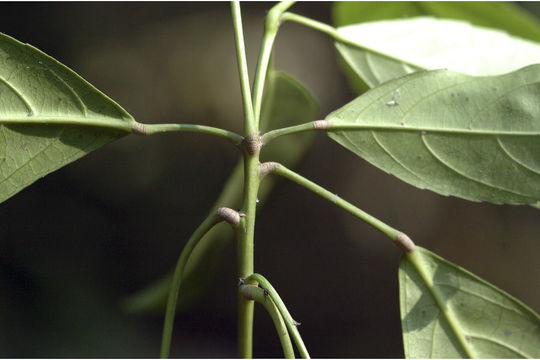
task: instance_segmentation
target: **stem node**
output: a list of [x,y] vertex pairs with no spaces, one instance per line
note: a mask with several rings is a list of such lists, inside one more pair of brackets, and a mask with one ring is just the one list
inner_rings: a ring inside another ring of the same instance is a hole
[[415,244],[405,233],[401,232],[396,236],[395,243],[406,253],[411,252],[415,250]]
[[143,136],[147,135],[147,132],[145,124],[139,123],[138,122],[132,126],[132,133],[137,135],[141,135]]
[[262,142],[261,137],[257,134],[253,134],[245,137],[243,141],[244,146],[246,150],[249,155],[253,155],[257,154],[262,146]]
[[240,213],[239,212],[229,208],[225,207],[220,207],[216,212],[219,217],[234,227],[238,225],[240,223],[241,217]]
[[264,162],[259,165],[259,175],[261,179],[265,177],[268,174],[274,171],[279,165],[279,163],[275,162]]
[[325,130],[329,129],[330,126],[327,120],[318,120],[313,122],[313,128],[319,130]]

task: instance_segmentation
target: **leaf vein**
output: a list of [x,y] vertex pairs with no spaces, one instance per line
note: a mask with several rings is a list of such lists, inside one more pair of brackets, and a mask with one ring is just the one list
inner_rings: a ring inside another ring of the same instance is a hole
[[11,83],[1,76],[0,77],[0,81],[2,81],[23,103],[26,107],[28,112],[30,112],[34,113],[33,109],[29,102],[21,92],[11,84]]

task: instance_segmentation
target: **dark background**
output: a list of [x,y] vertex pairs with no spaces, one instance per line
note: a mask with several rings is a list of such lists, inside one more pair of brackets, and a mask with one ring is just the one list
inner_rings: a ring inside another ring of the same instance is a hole
[[[228,143],[203,135],[171,134],[148,137],[127,137],[105,147],[35,183],[0,206],[0,357],[158,357],[163,316],[132,316],[121,309],[121,300],[166,274],[172,268],[185,241],[207,213],[239,155]],[[241,132],[242,116],[229,3],[0,3],[0,31],[35,46],[64,63],[122,105],[140,122],[181,122],[214,125]],[[306,344],[313,357],[402,357],[397,275],[400,251],[381,234],[341,210],[294,184],[282,183],[257,220],[256,270],[271,279],[297,321]],[[466,268],[524,301],[535,310],[540,311],[539,212],[531,207],[498,206],[449,198],[416,189],[380,171],[320,134],[297,171],[395,227],[408,233],[417,243]],[[173,357],[236,357],[236,284],[234,248],[227,248],[212,290],[193,307],[177,317],[172,350]],[[276,67],[301,78],[321,101],[321,117],[354,98],[338,68],[332,43],[325,35],[293,24],[285,24],[276,41]],[[262,34],[263,17],[271,3],[242,4],[249,65],[252,74]],[[261,308],[257,308],[254,347],[255,357],[280,357],[282,352],[271,322]],[[298,3],[293,11],[330,23],[329,3]],[[539,4],[523,4],[538,11]]]

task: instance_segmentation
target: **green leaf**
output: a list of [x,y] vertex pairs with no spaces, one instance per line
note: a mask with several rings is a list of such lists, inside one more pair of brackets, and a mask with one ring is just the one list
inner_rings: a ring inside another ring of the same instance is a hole
[[487,77],[474,77],[445,70],[415,73],[386,83],[369,91],[326,117],[332,126],[347,126],[346,130],[334,130],[327,132],[331,138],[376,166],[408,183],[423,189],[428,189],[443,195],[451,195],[474,201],[488,201],[493,203],[526,204],[536,203],[540,198],[540,101],[540,63],[506,75]]
[[[281,71],[269,71],[268,76],[268,89],[263,102],[260,126],[263,132],[271,128],[278,128],[312,121],[317,119],[319,115],[319,108],[318,103],[310,91],[298,81]],[[187,309],[206,293],[211,285],[224,249],[234,240],[228,224],[220,224],[212,229],[199,243],[193,252],[186,266],[184,278],[178,300],[178,312]],[[124,310],[133,313],[155,313],[165,308],[169,286],[172,277],[172,273],[127,298],[123,302]],[[264,147],[260,158],[280,162],[288,167],[295,167],[300,161],[309,148],[314,138],[313,134],[302,134],[293,141],[289,141],[285,144],[277,140]],[[241,159],[235,167],[214,206],[214,210],[221,206],[240,208],[241,203],[243,176],[243,163]],[[274,177],[268,177],[261,185],[258,195],[259,201],[258,208],[261,209],[277,182]]]
[[344,38],[363,48],[343,43],[336,43],[336,47],[349,66],[371,87],[404,75],[423,69],[431,70],[443,68],[471,75],[482,76],[504,74],[531,64],[540,63],[540,45],[534,42],[511,36],[501,31],[476,26],[460,21],[427,17],[419,17],[411,19],[381,21],[338,28],[338,33]]
[[513,35],[535,41],[540,41],[540,23],[535,16],[513,3],[503,2],[446,1],[436,2],[429,1],[415,2],[374,2],[337,2],[333,4],[332,9],[333,24],[339,27],[366,22],[382,20],[408,18],[425,15],[458,20],[464,20],[475,25],[503,30]]
[[540,317],[529,308],[511,296],[460,267],[447,261],[427,250],[417,246],[414,251],[404,255],[399,266],[400,305],[405,356],[410,358],[540,358]]
[[[394,2],[337,2],[333,4],[332,9],[333,24],[338,27],[360,23],[384,20],[408,18],[425,15],[458,20],[463,20],[478,26],[488,27],[506,31],[510,34],[534,41],[540,41],[540,23],[537,18],[513,3],[497,2],[466,2],[462,1],[442,2]],[[368,87],[341,57],[341,64],[352,87],[359,94],[365,92]]]
[[43,176],[130,132],[133,126],[137,124],[127,112],[72,71],[52,58],[33,47],[0,33],[0,203]]

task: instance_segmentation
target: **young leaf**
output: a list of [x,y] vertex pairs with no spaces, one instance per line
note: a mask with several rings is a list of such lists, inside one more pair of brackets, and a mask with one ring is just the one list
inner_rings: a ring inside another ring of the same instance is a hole
[[488,201],[493,203],[530,204],[540,200],[540,101],[540,64],[530,66],[510,74],[487,77],[474,77],[444,70],[415,73],[386,83],[368,92],[326,117],[332,126],[348,126],[346,130],[334,130],[327,132],[331,138],[376,166],[419,188],[426,188],[443,195],[451,195],[474,201]]
[[[302,84],[291,76],[281,71],[270,71],[268,75],[268,89],[263,102],[261,118],[261,131],[314,121],[319,117],[319,105],[313,94]],[[216,266],[219,262],[222,253],[232,240],[234,235],[230,232],[224,231],[228,224],[219,224],[214,228],[202,239],[194,250],[186,266],[184,278],[178,301],[178,310],[181,311],[187,308],[200,298],[208,289],[212,282]],[[128,297],[124,301],[124,309],[129,312],[136,313],[149,313],[161,310],[165,308],[167,296],[172,273]],[[289,167],[295,167],[307,151],[314,138],[313,134],[307,133],[297,137],[296,141],[287,144],[276,141],[264,147],[262,157],[274,161],[278,161]],[[221,206],[226,206],[237,208],[241,207],[243,164],[241,159],[231,174],[218,199],[214,205],[214,209]],[[268,177],[261,185],[258,196],[260,201],[258,207],[262,207],[277,182],[273,177]]]
[[43,176],[128,133],[137,122],[122,108],[72,71],[52,58],[33,47],[0,33],[0,194],[0,203]]
[[446,69],[477,76],[498,75],[513,71],[531,64],[540,63],[540,45],[534,42],[511,36],[501,31],[476,26],[460,21],[427,17],[419,17],[408,19],[381,21],[338,28],[340,35],[364,48],[362,49],[346,43],[336,43],[337,49],[351,68],[371,87],[415,71],[422,70]]
[[407,253],[402,258],[399,269],[400,305],[405,356],[411,358],[540,358],[540,317],[529,308],[511,296],[460,267],[445,260],[427,250],[417,246],[413,252]]

